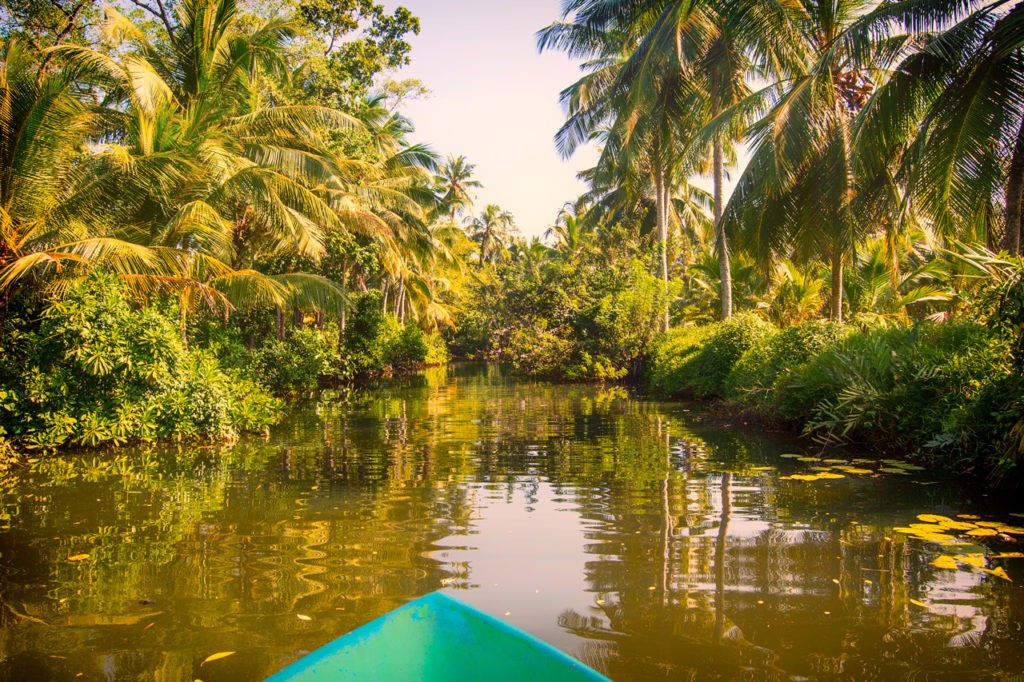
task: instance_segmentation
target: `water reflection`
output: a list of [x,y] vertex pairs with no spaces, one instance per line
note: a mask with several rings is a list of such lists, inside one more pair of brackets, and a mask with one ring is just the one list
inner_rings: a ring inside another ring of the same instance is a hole
[[[862,679],[914,676],[999,677],[1024,671],[1021,591],[1015,583],[962,562],[949,570],[932,565],[937,555],[985,555],[974,563],[1024,581],[1024,565],[1014,533],[955,538],[945,547],[932,536],[892,532],[923,514],[969,514],[1010,525],[1009,509],[955,483],[936,483],[920,472],[848,460],[800,461],[804,449],[764,434],[695,426],[684,407],[635,401],[623,389],[514,383],[489,366],[440,370],[306,406],[276,430],[270,442],[250,441],[228,448],[157,449],[42,460],[0,482],[0,652],[0,679],[257,680],[313,648],[419,595],[442,587],[580,657],[617,680],[808,677]],[[209,654],[237,652],[204,665]]]

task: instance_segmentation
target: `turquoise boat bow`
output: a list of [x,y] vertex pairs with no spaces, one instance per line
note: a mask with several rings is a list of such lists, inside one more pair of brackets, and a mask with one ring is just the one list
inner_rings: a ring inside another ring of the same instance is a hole
[[435,592],[404,605],[310,653],[269,678],[264,682],[339,682],[346,681],[375,682],[408,681],[433,682],[611,682],[606,677],[546,643],[524,632],[445,594]]

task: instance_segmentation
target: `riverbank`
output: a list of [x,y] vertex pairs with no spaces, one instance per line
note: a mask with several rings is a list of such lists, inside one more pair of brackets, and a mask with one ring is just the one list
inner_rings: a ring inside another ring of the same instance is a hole
[[1020,482],[1021,435],[1024,425],[1024,379],[1016,369],[1012,338],[989,326],[963,320],[939,323],[857,325],[811,322],[780,329],[753,315],[742,315],[720,324],[674,329],[653,344],[643,382],[653,394],[672,398],[692,398],[711,403],[719,413],[743,414],[762,423],[784,425],[822,442],[863,444],[882,455],[912,455],[930,467]]

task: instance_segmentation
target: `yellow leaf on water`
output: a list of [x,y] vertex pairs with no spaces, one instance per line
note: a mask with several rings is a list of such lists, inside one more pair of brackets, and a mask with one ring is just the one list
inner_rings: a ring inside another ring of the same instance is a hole
[[312,619],[310,616],[302,614],[297,614],[297,618],[300,620],[305,621],[311,621]]
[[924,608],[929,608],[927,603],[914,599],[910,599],[909,601],[910,603],[918,606]]
[[930,564],[938,568],[943,569],[955,570],[958,566],[956,560],[950,556],[943,555],[935,558]]
[[967,555],[957,555],[953,558],[960,562],[978,568],[985,568],[986,563],[984,554],[971,554]]
[[976,515],[968,514],[957,514],[957,518],[969,520],[978,520],[982,517]]
[[790,477],[794,480],[804,481],[806,482],[819,480],[820,476],[813,474],[795,474]]
[[846,473],[858,475],[868,475],[873,473],[873,471],[869,469],[853,468],[847,468],[843,469]]
[[1018,552],[1008,552],[997,554],[991,557],[997,559],[1006,558],[1024,558],[1024,553]]
[[78,554],[68,557],[68,561],[72,561],[75,562],[84,560],[90,558],[90,554],[83,553],[82,554]]
[[1015,526],[999,526],[996,530],[1001,533],[1016,535],[1024,534],[1024,528]]
[[211,655],[204,659],[201,665],[225,658],[230,656],[236,653],[235,651],[223,651]]
[[940,526],[945,529],[956,530],[970,530],[976,528],[975,524],[963,521],[948,521],[940,523]]
[[983,521],[979,521],[975,524],[981,527],[996,528],[1006,524],[999,522]]
[[819,479],[842,479],[846,477],[841,474],[835,473],[822,473],[817,475]]
[[970,536],[983,537],[994,536],[998,534],[996,530],[989,528],[977,528],[967,532],[966,535]]
[[948,517],[934,514],[919,514],[916,518],[922,521],[933,523],[949,522],[953,520]]
[[1008,575],[1003,567],[998,567],[994,569],[980,569],[983,571],[990,574],[1005,580],[1012,582],[1011,578]]

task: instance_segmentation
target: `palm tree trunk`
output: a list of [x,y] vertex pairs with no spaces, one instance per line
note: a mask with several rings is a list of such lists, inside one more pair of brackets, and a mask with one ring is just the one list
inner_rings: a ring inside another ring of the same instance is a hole
[[720,136],[716,136],[713,145],[714,187],[714,215],[719,263],[722,312],[723,319],[729,319],[733,314],[731,266],[728,242],[723,220],[724,182],[724,153],[723,144]]
[[296,329],[300,330],[304,329],[305,325],[305,316],[303,311],[296,305],[293,308],[293,325]]
[[663,282],[664,308],[663,331],[667,331],[670,325],[668,292],[669,291],[668,256],[667,252],[668,244],[668,229],[667,192],[665,172],[660,165],[655,174],[656,214],[660,242],[661,274]]
[[1005,224],[1003,242],[1003,248],[1012,255],[1017,255],[1021,253],[1021,229],[1024,189],[1024,118],[1022,118],[1021,126],[1018,133],[1009,169],[1005,194]]
[[844,280],[843,279],[843,272],[844,260],[841,247],[834,245],[831,263],[832,286],[830,298],[830,319],[839,323],[843,323],[843,313],[842,309]]
[[179,303],[179,323],[180,337],[182,345],[187,348],[187,306],[185,301],[183,298]]

